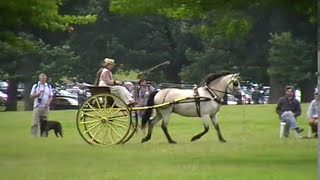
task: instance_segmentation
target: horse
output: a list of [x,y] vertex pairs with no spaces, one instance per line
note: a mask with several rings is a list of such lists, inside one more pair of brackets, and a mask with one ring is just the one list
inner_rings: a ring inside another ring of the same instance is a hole
[[167,127],[170,119],[170,114],[173,113],[188,117],[200,117],[203,121],[204,131],[192,137],[191,142],[199,139],[209,131],[209,121],[211,120],[217,132],[220,142],[226,142],[222,135],[218,122],[217,114],[223,101],[223,97],[227,94],[231,94],[235,96],[240,93],[240,89],[239,74],[222,73],[220,74],[210,74],[204,79],[205,83],[204,86],[198,88],[197,96],[194,95],[196,91],[189,89],[183,89],[169,88],[152,92],[149,96],[147,106],[153,107],[151,106],[169,102],[173,102],[177,99],[182,98],[188,98],[184,101],[175,103],[171,103],[167,106],[156,108],[156,114],[151,120],[152,108],[147,109],[142,119],[142,123],[141,128],[144,128],[148,122],[148,134],[142,139],[142,143],[146,142],[151,139],[153,129],[154,125],[162,119],[162,123],[161,127],[167,139],[170,144],[176,144],[176,141],[172,140],[171,136],[169,135]]

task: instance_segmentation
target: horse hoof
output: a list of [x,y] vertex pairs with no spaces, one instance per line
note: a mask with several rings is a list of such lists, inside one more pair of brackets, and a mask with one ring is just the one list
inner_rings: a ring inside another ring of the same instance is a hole
[[193,137],[191,140],[191,142],[197,140],[199,138]]
[[144,143],[150,139],[144,138],[143,138],[141,142],[142,143]]
[[228,142],[226,140],[222,139],[219,141],[223,143]]
[[172,141],[168,143],[172,144],[176,144],[178,143],[174,141]]

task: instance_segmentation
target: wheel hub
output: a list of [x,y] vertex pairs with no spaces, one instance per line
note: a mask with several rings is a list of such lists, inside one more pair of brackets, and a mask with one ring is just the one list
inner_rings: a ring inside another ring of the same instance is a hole
[[108,119],[109,118],[103,117],[101,119],[102,124],[103,123],[107,123]]

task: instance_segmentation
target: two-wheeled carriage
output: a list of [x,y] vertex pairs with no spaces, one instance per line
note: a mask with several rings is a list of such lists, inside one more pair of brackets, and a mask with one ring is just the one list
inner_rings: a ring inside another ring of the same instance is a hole
[[162,123],[161,127],[168,140],[169,143],[176,143],[169,135],[167,128],[171,113],[175,113],[189,117],[200,117],[203,121],[204,131],[194,136],[191,141],[199,139],[208,132],[209,126],[209,121],[212,121],[221,142],[226,142],[222,136],[219,126],[216,114],[219,110],[224,96],[228,93],[236,96],[239,93],[240,85],[238,78],[238,74],[215,74],[207,76],[204,87],[199,87],[198,95],[195,96],[193,90],[186,90],[170,88],[161,90],[150,94],[147,107],[128,107],[122,99],[110,93],[109,87],[99,87],[89,86],[92,96],[83,103],[78,111],[76,123],[79,133],[86,142],[93,145],[106,145],[126,143],[131,138],[138,128],[138,119],[131,116],[140,110],[145,110],[149,111],[156,108],[156,116],[150,120],[150,113],[146,113],[142,122],[142,127],[149,121],[148,132],[146,137],[142,139],[142,143],[150,140],[152,132],[153,126],[162,119]]
[[180,98],[172,102],[168,102],[161,104],[153,106],[139,107],[130,107],[126,105],[124,101],[117,96],[110,93],[110,89],[108,87],[88,86],[92,96],[82,103],[82,104],[78,111],[76,120],[77,128],[82,138],[88,143],[92,145],[102,145],[123,144],[130,140],[136,131],[139,126],[138,120],[137,111],[150,109],[159,108],[167,106],[171,104],[187,102],[194,99],[192,98]]

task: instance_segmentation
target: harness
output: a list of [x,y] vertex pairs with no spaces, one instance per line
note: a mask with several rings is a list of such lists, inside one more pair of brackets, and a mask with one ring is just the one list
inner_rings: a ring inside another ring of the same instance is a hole
[[[237,79],[238,74],[237,74],[232,77],[230,82],[229,83],[226,87],[225,91],[222,91],[217,89],[213,89],[206,85],[204,86],[207,91],[208,91],[212,98],[212,100],[216,101],[220,107],[223,102],[223,99],[220,99],[215,92],[215,91],[228,94],[232,94],[230,93],[228,93],[227,90],[228,86],[232,83]],[[199,96],[198,87],[193,89],[194,90],[194,94],[193,94],[195,101],[197,113],[199,117],[201,117],[200,100],[201,97]]]
[[227,91],[222,91],[214,89],[211,88],[206,85],[204,86],[205,88],[209,93],[213,99],[214,100],[219,104],[222,104],[223,100],[218,97],[214,91],[214,90],[220,92],[224,93]]
[[[196,104],[196,108],[198,116],[201,117],[201,111],[200,102],[203,101],[208,101],[213,100],[217,102],[219,107],[220,107],[223,101],[224,100],[220,99],[216,93],[217,92],[225,93],[228,94],[232,94],[228,92],[227,93],[228,86],[236,80],[237,80],[238,73],[237,75],[233,76],[231,80],[224,91],[223,91],[216,89],[210,88],[209,86],[205,85],[204,88],[208,91],[211,96],[211,98],[205,97],[200,96],[198,91],[198,87],[194,88],[193,91],[193,97],[189,97],[182,99],[187,101],[181,102],[178,100],[172,101],[174,102],[169,102],[168,105],[170,104],[183,103],[189,103],[193,101],[188,101],[189,100],[194,100],[195,104]],[[165,103],[165,101],[166,97],[170,90],[168,90],[165,94],[163,99],[163,103]],[[234,93],[236,91],[235,89]],[[153,108],[151,107],[150,107],[151,109]],[[217,110],[216,112],[218,112]]]
[[195,99],[196,108],[198,116],[201,117],[200,106],[200,100],[199,96],[198,87],[197,87],[192,90],[194,91],[193,95]]

